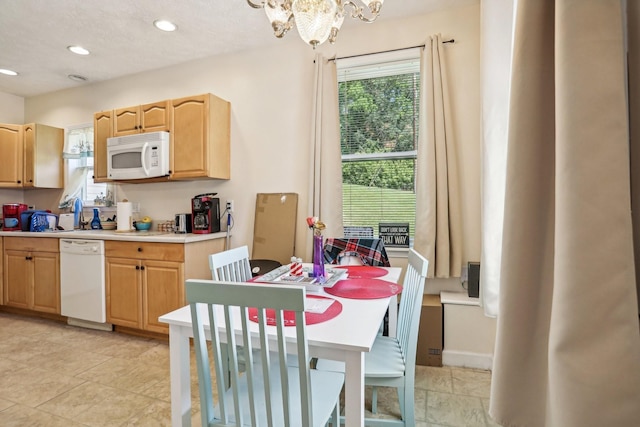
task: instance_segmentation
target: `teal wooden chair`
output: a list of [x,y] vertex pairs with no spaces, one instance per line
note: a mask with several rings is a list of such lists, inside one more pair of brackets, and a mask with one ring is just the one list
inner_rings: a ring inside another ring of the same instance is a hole
[[[402,420],[395,420],[367,418],[365,422],[366,426],[387,425],[399,425],[410,427],[415,426],[414,394],[415,372],[415,365],[418,333],[424,289],[428,268],[428,261],[414,250],[410,249],[408,255],[408,265],[405,274],[399,308],[398,319],[395,338],[379,335],[376,338],[371,351],[365,354],[365,385],[373,386],[372,407],[371,413],[377,413],[377,387],[397,387],[399,402]],[[337,372],[344,372],[344,363],[320,359],[317,363],[317,370]]]
[[213,280],[219,280],[239,282],[248,282],[252,277],[248,248],[246,245],[240,247],[209,255],[209,264]]
[[[250,268],[250,264],[248,246],[243,246],[209,255],[209,264],[212,275],[212,279],[218,281],[247,282],[252,278],[252,273]],[[245,360],[240,350],[241,346],[238,350],[239,358],[238,364],[241,371],[244,371]],[[228,358],[223,358],[223,364],[224,372],[229,373]],[[230,378],[227,374],[225,378],[225,386],[230,387]],[[222,344],[223,348],[223,354],[227,353],[226,348],[226,344]]]
[[[310,369],[304,312],[305,298],[305,288],[296,286],[284,286],[190,279],[186,281],[186,297],[191,309],[203,426],[233,425],[242,426],[325,426],[330,419],[334,427],[338,425],[340,391],[344,384],[344,374],[334,372],[321,372]],[[295,311],[296,325],[287,327],[295,329],[295,343],[299,368],[287,366],[286,342],[284,321],[283,310]],[[230,362],[231,388],[225,388],[221,346],[222,342],[227,342],[228,358]],[[246,360],[246,370],[242,375],[238,368],[238,350],[236,339],[241,340],[243,354]],[[267,326],[266,308],[275,309],[276,326]],[[206,318],[211,326],[211,356],[208,349],[204,324]],[[257,326],[249,317],[249,307],[257,307]],[[270,338],[267,332],[275,328],[276,339]],[[212,387],[215,383],[218,398],[215,402]],[[254,342],[260,342],[260,349],[253,348]],[[256,361],[253,357],[254,350],[260,355]],[[212,365],[216,382],[212,382]],[[249,331],[253,325],[257,332]]]

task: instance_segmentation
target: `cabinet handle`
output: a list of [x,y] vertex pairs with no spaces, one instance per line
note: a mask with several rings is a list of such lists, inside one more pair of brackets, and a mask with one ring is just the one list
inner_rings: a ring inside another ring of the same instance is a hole
[[32,260],[33,259],[32,256],[26,256],[25,259],[28,260]]
[[140,270],[140,266],[137,265],[136,268],[136,270]]
[[143,266],[140,267],[141,270],[145,270],[145,267]]
[[23,182],[20,180],[18,180],[17,183],[20,184]]
[[142,252],[143,251],[142,247],[138,247],[137,251],[138,249],[138,252]]

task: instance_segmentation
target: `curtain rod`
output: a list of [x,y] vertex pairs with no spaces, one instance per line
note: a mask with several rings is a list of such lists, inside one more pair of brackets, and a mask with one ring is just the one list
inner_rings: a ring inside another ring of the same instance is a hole
[[[423,44],[422,45],[410,46],[411,47],[400,48],[382,51],[348,56],[342,57],[337,57],[328,59],[328,61],[333,61],[352,58],[372,55],[377,54],[393,52],[418,48],[423,48],[427,45]],[[442,41],[442,43],[455,43],[455,39],[446,40]]]

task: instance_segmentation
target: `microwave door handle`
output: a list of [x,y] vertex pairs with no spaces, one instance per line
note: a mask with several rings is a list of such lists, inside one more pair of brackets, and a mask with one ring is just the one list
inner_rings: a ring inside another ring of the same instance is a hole
[[142,167],[146,176],[149,176],[150,172],[150,171],[146,164],[146,158],[147,152],[149,149],[149,143],[144,143],[142,150],[141,157],[141,159]]

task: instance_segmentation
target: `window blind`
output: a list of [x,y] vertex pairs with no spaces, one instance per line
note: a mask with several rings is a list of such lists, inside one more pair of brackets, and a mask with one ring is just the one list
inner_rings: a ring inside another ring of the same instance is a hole
[[400,222],[409,223],[411,235],[415,227],[415,183],[420,89],[419,70],[419,59],[415,59],[339,69],[338,73],[343,185],[343,221],[345,226],[372,226],[377,234],[379,223]]

